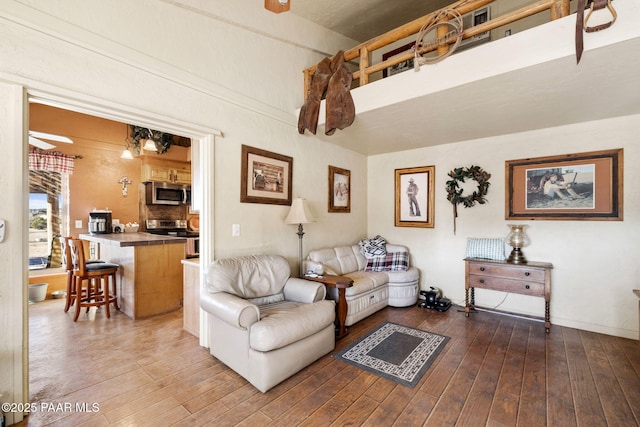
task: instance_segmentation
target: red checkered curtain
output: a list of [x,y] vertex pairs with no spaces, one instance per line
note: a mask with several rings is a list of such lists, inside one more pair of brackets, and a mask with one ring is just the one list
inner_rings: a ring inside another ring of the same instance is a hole
[[69,174],[73,174],[74,164],[74,157],[66,155],[62,153],[53,151],[46,151],[35,148],[31,148],[29,151],[29,170],[36,170],[56,172]]

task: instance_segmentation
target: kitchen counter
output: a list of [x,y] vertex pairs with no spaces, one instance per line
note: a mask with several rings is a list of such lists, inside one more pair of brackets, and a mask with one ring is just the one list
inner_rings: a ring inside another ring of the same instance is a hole
[[121,247],[170,244],[186,243],[186,237],[180,237],[164,235],[159,235],[142,232],[136,232],[134,233],[122,233],[100,234],[79,234],[80,239],[103,244]]
[[182,264],[191,266],[195,267],[199,267],[200,263],[200,262],[199,258],[186,258],[181,261]]
[[183,295],[183,281],[181,260],[185,258],[185,244],[187,239],[183,237],[168,236],[137,232],[138,233],[80,234],[80,238],[98,245],[97,258],[120,265],[117,281],[118,291],[118,301],[121,311],[133,319],[143,318],[179,309],[182,305]]

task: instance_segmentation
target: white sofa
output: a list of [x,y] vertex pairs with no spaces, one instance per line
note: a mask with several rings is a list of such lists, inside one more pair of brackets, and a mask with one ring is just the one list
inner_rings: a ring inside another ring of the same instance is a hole
[[208,314],[211,354],[246,379],[260,391],[265,392],[334,349],[335,343],[334,327],[335,305],[333,301],[325,299],[326,291],[323,284],[290,277],[290,266],[282,256],[258,255],[221,259],[208,266],[206,274],[206,290],[201,293],[200,305]]
[[[346,276],[354,280],[353,286],[346,289],[346,298],[348,307],[345,325],[349,326],[387,306],[405,307],[417,304],[419,289],[419,272],[416,268],[409,265],[409,256],[408,249],[404,246],[387,243],[386,248],[387,254],[404,254],[407,264],[407,271],[365,271],[368,261],[360,252],[359,244],[314,250],[310,251],[305,264],[305,271],[313,270],[321,263],[325,274]],[[336,289],[328,289],[328,294],[330,298],[337,301],[338,294]]]

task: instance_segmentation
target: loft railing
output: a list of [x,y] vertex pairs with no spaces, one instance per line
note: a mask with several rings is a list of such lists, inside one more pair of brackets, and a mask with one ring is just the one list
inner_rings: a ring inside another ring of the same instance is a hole
[[[345,62],[359,58],[359,69],[353,73],[353,80],[359,80],[359,86],[363,86],[369,83],[372,74],[414,58],[413,49],[375,64],[370,64],[370,54],[375,51],[405,38],[417,35],[425,24],[432,20],[441,10],[452,9],[463,15],[494,2],[494,0],[460,0],[446,7],[433,12],[377,37],[360,44],[344,53]],[[549,9],[551,20],[555,20],[569,15],[569,6],[570,0],[539,0],[527,5],[519,9],[491,19],[486,22],[464,30],[462,36],[463,40],[508,24],[544,11]],[[442,34],[438,33],[440,44],[428,44],[417,52],[422,55],[429,52],[436,51],[439,56],[448,51],[450,43],[441,38]],[[304,96],[307,97],[312,77],[317,66],[313,66],[304,70]]]

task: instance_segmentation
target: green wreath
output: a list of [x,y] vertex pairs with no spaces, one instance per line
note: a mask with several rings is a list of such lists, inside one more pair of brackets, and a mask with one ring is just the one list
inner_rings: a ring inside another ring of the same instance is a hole
[[[481,167],[472,165],[470,168],[455,168],[447,174],[453,179],[446,182],[447,198],[453,205],[454,215],[454,234],[456,230],[455,218],[457,218],[457,205],[462,204],[466,208],[474,206],[476,203],[481,204],[487,203],[486,196],[490,185],[489,180],[492,175],[485,171]],[[459,183],[464,183],[466,179],[474,179],[478,184],[477,190],[467,196],[463,196],[463,189],[459,187]]]

